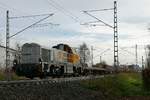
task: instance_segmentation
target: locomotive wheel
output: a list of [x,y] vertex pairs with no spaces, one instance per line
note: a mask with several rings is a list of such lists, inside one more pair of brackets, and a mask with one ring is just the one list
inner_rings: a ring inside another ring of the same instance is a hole
[[26,76],[27,78],[34,79],[34,76],[31,74],[30,76]]
[[40,79],[46,78],[47,74],[45,71],[44,73],[40,75]]

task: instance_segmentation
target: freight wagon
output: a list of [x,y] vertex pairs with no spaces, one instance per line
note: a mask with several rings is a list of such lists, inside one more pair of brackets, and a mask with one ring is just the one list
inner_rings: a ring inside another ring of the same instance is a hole
[[43,47],[38,44],[34,43],[27,43],[22,46],[22,48],[20,58],[21,59],[18,59],[14,60],[14,68],[17,74],[17,75],[21,76],[25,76],[30,78],[39,77],[44,78],[42,77],[49,76],[57,76],[74,75],[78,75],[82,73],[81,71],[82,68],[80,64],[80,58],[78,54],[72,48],[65,44],[59,44],[50,49],[46,48]]

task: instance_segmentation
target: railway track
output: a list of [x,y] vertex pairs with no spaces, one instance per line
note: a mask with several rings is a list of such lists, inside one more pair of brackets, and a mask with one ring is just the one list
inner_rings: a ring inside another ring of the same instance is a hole
[[104,77],[104,75],[96,76],[94,76],[90,75],[92,76],[88,76],[76,77],[62,78],[57,78],[45,79],[41,79],[27,80],[12,81],[0,81],[0,87],[15,87],[22,86],[37,85],[52,84],[59,83],[67,83],[72,82],[79,81],[83,80],[96,79]]
[[[83,88],[80,83],[80,80],[84,80],[101,78],[105,76],[102,75],[100,76],[95,76],[79,77],[61,78],[48,79],[38,80],[39,79],[33,80],[29,80],[11,81],[0,81],[0,94],[1,92],[0,98],[3,100],[71,100],[99,100],[99,99],[101,96],[95,92],[88,89]],[[98,99],[95,99],[96,98]]]

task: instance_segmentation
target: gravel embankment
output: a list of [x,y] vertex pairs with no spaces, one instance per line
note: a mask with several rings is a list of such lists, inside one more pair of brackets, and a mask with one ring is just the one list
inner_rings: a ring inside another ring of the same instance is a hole
[[0,85],[0,100],[104,100],[99,92],[92,91],[84,88],[80,86],[81,85],[77,82],[71,82],[65,83],[65,82],[63,83],[50,84],[40,85],[30,85],[9,87],[1,87]]

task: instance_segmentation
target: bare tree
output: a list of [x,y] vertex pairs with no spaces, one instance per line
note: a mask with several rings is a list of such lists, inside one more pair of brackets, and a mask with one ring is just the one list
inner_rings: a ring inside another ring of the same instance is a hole
[[146,58],[147,60],[147,67],[150,67],[150,45],[147,45],[147,47],[148,51],[146,56],[148,57]]
[[19,42],[16,42],[15,49],[16,50],[15,54],[15,58],[18,62],[19,63],[20,63],[21,53],[21,46]]
[[84,44],[80,45],[79,50],[80,58],[80,62],[83,64],[88,64],[90,60],[90,51],[86,43],[82,43]]

